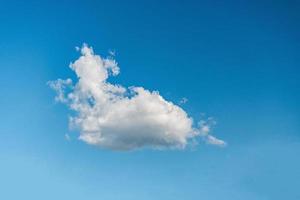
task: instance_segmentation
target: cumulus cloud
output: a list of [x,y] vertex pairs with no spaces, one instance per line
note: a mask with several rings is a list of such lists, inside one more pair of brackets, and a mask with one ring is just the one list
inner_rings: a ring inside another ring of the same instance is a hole
[[56,91],[57,95],[54,100],[66,104],[75,114],[69,120],[70,127],[77,128],[80,134],[79,139],[89,144],[98,146],[104,148],[116,150],[129,150],[143,148],[165,149],[166,148],[184,148],[192,141],[199,137],[203,138],[207,143],[222,146],[225,142],[214,137],[209,134],[211,125],[205,121],[200,121],[195,127],[192,119],[182,108],[163,98],[158,91],[150,91],[142,87],[132,87],[126,88],[120,85],[108,83],[108,76],[115,76],[120,73],[120,69],[112,54],[105,58],[95,54],[92,48],[84,44],[80,49],[81,55],[76,61],[70,64],[70,68],[77,74],[77,80],[73,83],[72,79],[50,81],[49,86]]

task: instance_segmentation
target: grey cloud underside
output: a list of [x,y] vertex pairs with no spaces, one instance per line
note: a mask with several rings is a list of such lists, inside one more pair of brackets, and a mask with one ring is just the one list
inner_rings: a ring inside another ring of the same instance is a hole
[[126,88],[120,85],[111,84],[107,80],[109,76],[115,76],[119,74],[120,70],[117,63],[113,57],[104,58],[94,54],[93,49],[84,44],[81,50],[81,56],[73,63],[69,67],[76,73],[78,80],[74,84],[71,79],[50,81],[49,84],[57,93],[55,100],[66,104],[72,110],[77,113],[69,119],[70,126],[78,129],[80,134],[79,139],[89,144],[109,149],[120,150],[129,150],[147,147],[156,149],[175,148],[185,148],[190,142],[198,137],[202,137],[208,143],[220,146],[224,146],[225,142],[210,135],[210,124],[203,121],[199,122],[196,128],[193,125],[193,119],[180,107],[166,100],[156,91],[152,92],[142,87],[134,87]]

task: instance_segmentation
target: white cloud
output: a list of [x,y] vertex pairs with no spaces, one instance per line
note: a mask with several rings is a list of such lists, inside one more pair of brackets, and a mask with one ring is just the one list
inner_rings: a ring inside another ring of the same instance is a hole
[[204,138],[208,143],[218,145],[225,143],[221,140],[209,135],[211,124],[200,121],[197,127],[193,127],[193,120],[182,108],[163,98],[158,91],[150,91],[141,87],[134,87],[126,88],[120,85],[111,84],[107,80],[109,76],[115,76],[119,74],[120,70],[117,63],[114,59],[112,53],[107,59],[94,54],[93,49],[84,44],[80,50],[82,55],[75,62],[70,64],[70,68],[76,73],[78,80],[74,85],[71,79],[50,81],[49,84],[57,93],[55,100],[66,104],[72,110],[76,113],[69,121],[71,127],[77,128],[80,132],[79,139],[89,144],[105,148],[117,150],[129,150],[141,148],[153,148],[157,149],[172,148],[185,148],[189,142],[198,136]]
[[207,135],[207,140],[206,140],[208,144],[211,144],[219,146],[226,146],[226,143],[222,140],[218,139],[215,137],[211,135]]

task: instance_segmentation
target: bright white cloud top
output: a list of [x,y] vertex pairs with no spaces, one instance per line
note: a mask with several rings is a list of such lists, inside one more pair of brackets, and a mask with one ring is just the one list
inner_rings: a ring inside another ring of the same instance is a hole
[[166,100],[156,91],[152,92],[142,87],[134,87],[126,88],[120,85],[111,84],[107,80],[109,76],[115,76],[119,74],[120,70],[117,63],[112,56],[105,58],[94,54],[93,49],[84,44],[81,49],[81,55],[78,60],[70,64],[70,68],[76,73],[78,79],[75,84],[71,79],[51,81],[48,84],[57,92],[56,101],[64,103],[72,110],[75,111],[75,115],[69,119],[70,125],[79,129],[79,139],[89,144],[98,146],[104,148],[116,150],[129,150],[143,148],[165,149],[166,148],[185,148],[190,141],[195,141],[196,137],[201,137],[208,143],[220,146],[224,146],[225,142],[216,138],[210,134],[210,123],[202,121],[195,127],[193,124],[193,119],[180,107]]

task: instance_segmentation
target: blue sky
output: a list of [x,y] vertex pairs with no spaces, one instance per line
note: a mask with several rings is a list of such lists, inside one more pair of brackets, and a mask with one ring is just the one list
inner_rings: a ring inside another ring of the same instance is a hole
[[[295,1],[227,1],[221,2],[201,1],[101,1],[64,1],[57,3],[50,1],[1,1],[0,18],[1,97],[0,136],[0,199],[136,199],[140,200],[157,199],[204,199],[208,200],[223,199],[292,199],[299,199],[300,171],[300,122],[300,80],[299,75],[300,25],[299,4]],[[158,90],[165,99],[177,103],[184,97],[189,101],[181,107],[198,122],[202,113],[213,117],[217,122],[212,133],[229,144],[224,149],[201,142],[196,147],[183,150],[141,150],[122,152],[94,147],[76,139],[77,132],[68,129],[68,118],[70,112],[65,105],[54,103],[55,94],[46,83],[50,80],[71,78],[76,79],[74,72],[68,66],[80,56],[75,47],[85,42],[92,46],[97,54],[108,55],[109,49],[116,52],[116,58],[122,72],[110,81],[126,86],[142,86],[150,90]],[[71,141],[65,140],[65,134],[71,134]]]

